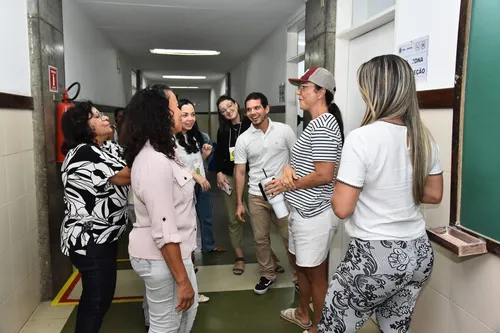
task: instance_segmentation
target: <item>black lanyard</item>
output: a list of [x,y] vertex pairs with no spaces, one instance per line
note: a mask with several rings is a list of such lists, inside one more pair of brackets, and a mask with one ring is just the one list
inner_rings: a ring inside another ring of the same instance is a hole
[[[228,144],[230,148],[231,146],[231,134],[233,129],[231,126],[229,133],[229,142]],[[236,140],[239,137],[241,130],[242,123],[240,123],[237,136],[236,135]]]

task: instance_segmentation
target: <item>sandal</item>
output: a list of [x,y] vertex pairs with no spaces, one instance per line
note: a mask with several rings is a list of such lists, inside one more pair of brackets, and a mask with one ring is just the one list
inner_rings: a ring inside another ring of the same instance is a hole
[[294,308],[288,308],[290,309],[282,310],[280,313],[281,318],[282,318],[296,325],[305,330],[309,330],[312,326],[312,323],[309,319],[309,323],[307,325],[302,323],[299,319],[295,317],[295,311],[298,309]]
[[242,275],[244,272],[244,262],[245,264],[244,258],[240,257],[237,257],[235,260],[235,265],[239,262],[243,262],[243,268],[237,268],[233,267],[232,271],[234,275]]
[[223,248],[221,247],[217,247],[216,245],[216,247],[209,251],[207,252],[215,252],[222,253],[220,252],[225,252],[227,251]]

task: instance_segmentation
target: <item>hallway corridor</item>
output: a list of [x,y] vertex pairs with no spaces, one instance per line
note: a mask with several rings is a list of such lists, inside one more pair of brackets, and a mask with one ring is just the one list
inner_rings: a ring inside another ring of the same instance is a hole
[[[297,301],[291,277],[291,273],[285,250],[276,233],[271,234],[273,249],[280,260],[280,264],[285,268],[285,273],[278,275],[278,281],[267,294],[260,296],[254,294],[253,289],[259,278],[259,270],[256,258],[251,227],[247,222],[245,226],[244,246],[246,263],[245,274],[238,276],[232,274],[234,255],[230,250],[227,226],[227,215],[224,208],[223,193],[216,188],[211,191],[214,207],[214,234],[218,245],[228,250],[224,253],[214,253],[202,254],[197,248],[195,264],[200,268],[197,275],[199,292],[210,297],[210,301],[199,305],[193,333],[245,333],[262,332],[285,333],[304,332],[300,328],[281,319],[279,315],[280,310],[296,305]],[[128,258],[127,245],[127,237],[122,237],[120,246],[118,279],[114,302],[106,316],[101,332],[105,333],[118,332],[124,333],[133,332],[145,332],[144,320],[141,307],[143,288],[142,281],[131,268]],[[26,333],[73,333],[76,316],[76,306],[72,304],[80,297],[82,283],[73,277],[73,286],[66,285],[53,303],[41,303],[21,332]],[[369,322],[361,333],[373,333],[378,331],[373,323]],[[210,178],[212,184],[216,184],[213,173]],[[198,246],[202,245],[198,236]]]

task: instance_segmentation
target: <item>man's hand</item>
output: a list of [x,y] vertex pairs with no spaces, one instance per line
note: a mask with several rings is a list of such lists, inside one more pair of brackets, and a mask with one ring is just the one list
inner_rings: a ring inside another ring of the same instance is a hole
[[264,188],[265,192],[269,199],[271,199],[276,196],[283,192],[287,191],[287,190],[283,185],[281,179],[273,179],[273,180],[265,184]]
[[178,303],[176,307],[176,311],[178,312],[182,312],[186,311],[193,305],[194,301],[194,291],[192,286],[189,280],[187,280],[180,283],[177,283],[177,287]]
[[241,204],[237,204],[236,212],[236,216],[239,221],[241,222],[245,222],[244,216],[246,212],[245,209],[244,205],[240,203]]

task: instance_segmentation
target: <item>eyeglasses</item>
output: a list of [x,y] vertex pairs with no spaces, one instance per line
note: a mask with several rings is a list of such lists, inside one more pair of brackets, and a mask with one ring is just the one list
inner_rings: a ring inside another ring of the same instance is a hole
[[298,91],[302,91],[303,89],[314,85],[315,84],[309,83],[301,83],[297,88]]
[[105,114],[99,111],[98,111],[92,115],[94,116],[92,117],[96,118],[100,118],[100,120],[104,120]]
[[234,103],[230,102],[227,106],[227,108],[220,108],[219,110],[221,114],[224,114],[228,112],[228,109],[232,108],[234,105]]

